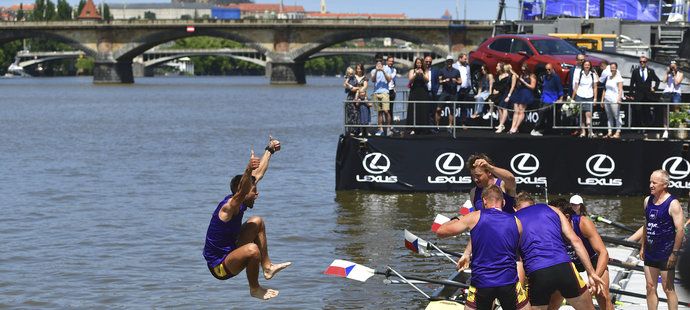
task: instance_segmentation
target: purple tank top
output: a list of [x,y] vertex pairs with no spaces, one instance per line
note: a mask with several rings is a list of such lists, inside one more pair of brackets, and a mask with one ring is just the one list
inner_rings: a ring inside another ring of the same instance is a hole
[[646,220],[645,260],[656,261],[664,261],[668,259],[673,249],[673,245],[675,240],[675,228],[672,217],[669,213],[670,203],[676,198],[672,195],[668,195],[670,196],[659,205],[654,204],[655,196],[649,196],[645,212]]
[[222,262],[225,256],[236,248],[236,241],[242,226],[243,215],[247,207],[243,203],[240,207],[238,214],[232,217],[231,221],[225,222],[221,221],[218,215],[221,208],[233,195],[228,195],[219,203],[212,216],[208,227],[203,255],[206,260],[209,267],[213,268]]
[[[515,198],[511,196],[504,192],[503,195],[505,201],[502,210],[507,213],[514,214],[515,212],[514,208],[515,202]],[[475,191],[473,205],[475,210],[480,210],[484,209],[483,204],[482,197],[483,188],[476,186]],[[497,186],[501,187],[502,180],[497,178],[495,184]]]
[[525,270],[528,275],[535,271],[571,261],[567,253],[566,246],[562,236],[562,229],[560,219],[557,213],[545,204],[537,204],[518,210],[515,215],[522,223],[523,231],[520,244],[520,249],[524,264]]
[[479,221],[475,227],[471,230],[472,250],[472,256],[471,265],[472,273],[471,282],[474,287],[479,288],[485,288],[496,287],[514,284],[518,281],[516,265],[518,248],[520,238],[515,216],[492,208],[481,210]]
[[[577,236],[582,240],[583,244],[587,251],[588,255],[592,261],[592,264],[596,263],[593,259],[597,254],[591,245],[589,241],[583,234],[580,228],[581,215],[573,214],[575,215],[571,215],[571,222],[573,226],[573,229]],[[568,255],[575,264],[579,271],[584,268],[575,251],[573,246],[571,244],[567,244]]]

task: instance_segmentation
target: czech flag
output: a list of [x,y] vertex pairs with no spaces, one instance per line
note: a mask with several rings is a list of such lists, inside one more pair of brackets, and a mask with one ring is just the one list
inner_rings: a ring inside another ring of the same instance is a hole
[[424,254],[428,253],[427,251],[428,243],[424,240],[411,233],[407,230],[404,230],[405,238],[405,247],[416,253],[420,254]]
[[440,214],[438,214],[435,219],[433,224],[432,225],[431,229],[434,233],[435,232],[439,229],[440,226],[449,221],[450,221],[450,218]]
[[474,211],[475,211],[475,209],[471,201],[470,200],[466,200],[466,202],[461,206],[459,210],[459,214],[464,215],[466,215]]
[[375,274],[375,270],[362,265],[358,264],[348,261],[337,259],[335,259],[325,271],[324,274],[347,278],[363,282],[367,280]]

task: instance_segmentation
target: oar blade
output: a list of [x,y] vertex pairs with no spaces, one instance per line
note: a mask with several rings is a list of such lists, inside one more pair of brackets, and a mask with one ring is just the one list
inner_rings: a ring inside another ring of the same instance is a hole
[[405,247],[414,252],[420,254],[424,255],[428,253],[427,249],[428,247],[428,242],[418,237],[407,230],[404,230],[405,243]]
[[375,270],[371,268],[345,260],[335,259],[329,266],[325,271],[324,274],[356,280],[361,282],[365,282],[371,277],[375,275]]
[[440,214],[437,214],[435,218],[431,228],[432,231],[435,232],[439,229],[440,226],[449,221],[450,221],[450,218]]

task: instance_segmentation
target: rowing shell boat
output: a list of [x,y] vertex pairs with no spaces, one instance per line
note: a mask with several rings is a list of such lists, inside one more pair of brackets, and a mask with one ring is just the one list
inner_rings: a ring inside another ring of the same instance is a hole
[[[647,309],[646,300],[643,298],[639,298],[639,295],[646,295],[646,285],[644,273],[636,269],[643,266],[643,262],[635,258],[638,251],[629,247],[619,246],[607,247],[610,258],[627,263],[627,267],[609,265],[610,281],[610,287],[612,290],[612,298],[615,302],[615,309]],[[431,296],[431,300],[425,310],[459,310],[464,309],[464,305],[459,302],[464,300],[465,290],[456,287],[446,286],[441,286],[435,290]],[[465,272],[454,272],[449,278],[449,280],[464,283],[469,283],[469,273]],[[690,294],[681,288],[677,281],[676,283],[678,298],[681,302],[690,300]],[[657,290],[658,296],[661,298],[665,297],[661,284],[659,283]],[[664,302],[659,302],[659,309],[668,309],[668,305]],[[690,309],[690,307],[681,304],[678,309]],[[574,309],[568,305],[564,305],[559,309]],[[638,297],[630,296],[637,293]],[[583,273],[583,278],[586,278],[586,273]]]

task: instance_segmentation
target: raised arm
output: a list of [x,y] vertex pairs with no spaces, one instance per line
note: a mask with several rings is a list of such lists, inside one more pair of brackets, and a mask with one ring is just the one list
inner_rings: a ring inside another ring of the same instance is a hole
[[684,76],[682,72],[677,72],[674,78],[674,86],[677,86],[681,84]]
[[254,156],[253,149],[251,152],[250,160],[242,176],[236,193],[223,205],[219,211],[219,217],[221,221],[228,222],[239,212],[240,206],[245,199],[246,195],[250,192],[253,186],[252,175],[252,171],[258,168],[260,163],[258,158]]
[[594,250],[598,255],[596,274],[602,277],[605,271],[606,271],[609,257],[608,252],[603,241],[598,233],[594,224],[589,218],[582,216],[580,223],[580,229],[585,237],[589,242]]
[[269,142],[265,149],[265,151],[260,161],[260,166],[251,173],[256,179],[255,183],[258,183],[263,177],[268,168],[270,159],[272,154],[280,150],[281,146],[279,141],[269,136]]
[[475,167],[482,167],[486,169],[493,175],[503,180],[503,188],[507,194],[513,197],[517,196],[516,187],[516,181],[515,176],[511,172],[507,170],[490,164],[486,161],[482,159],[478,159],[475,163]]
[[685,221],[683,212],[680,204],[678,200],[674,199],[671,203],[669,208],[669,212],[673,220],[676,232],[675,237],[672,253],[668,260],[667,267],[671,270],[675,270],[675,265],[679,256],[680,250],[684,236],[684,225]]

